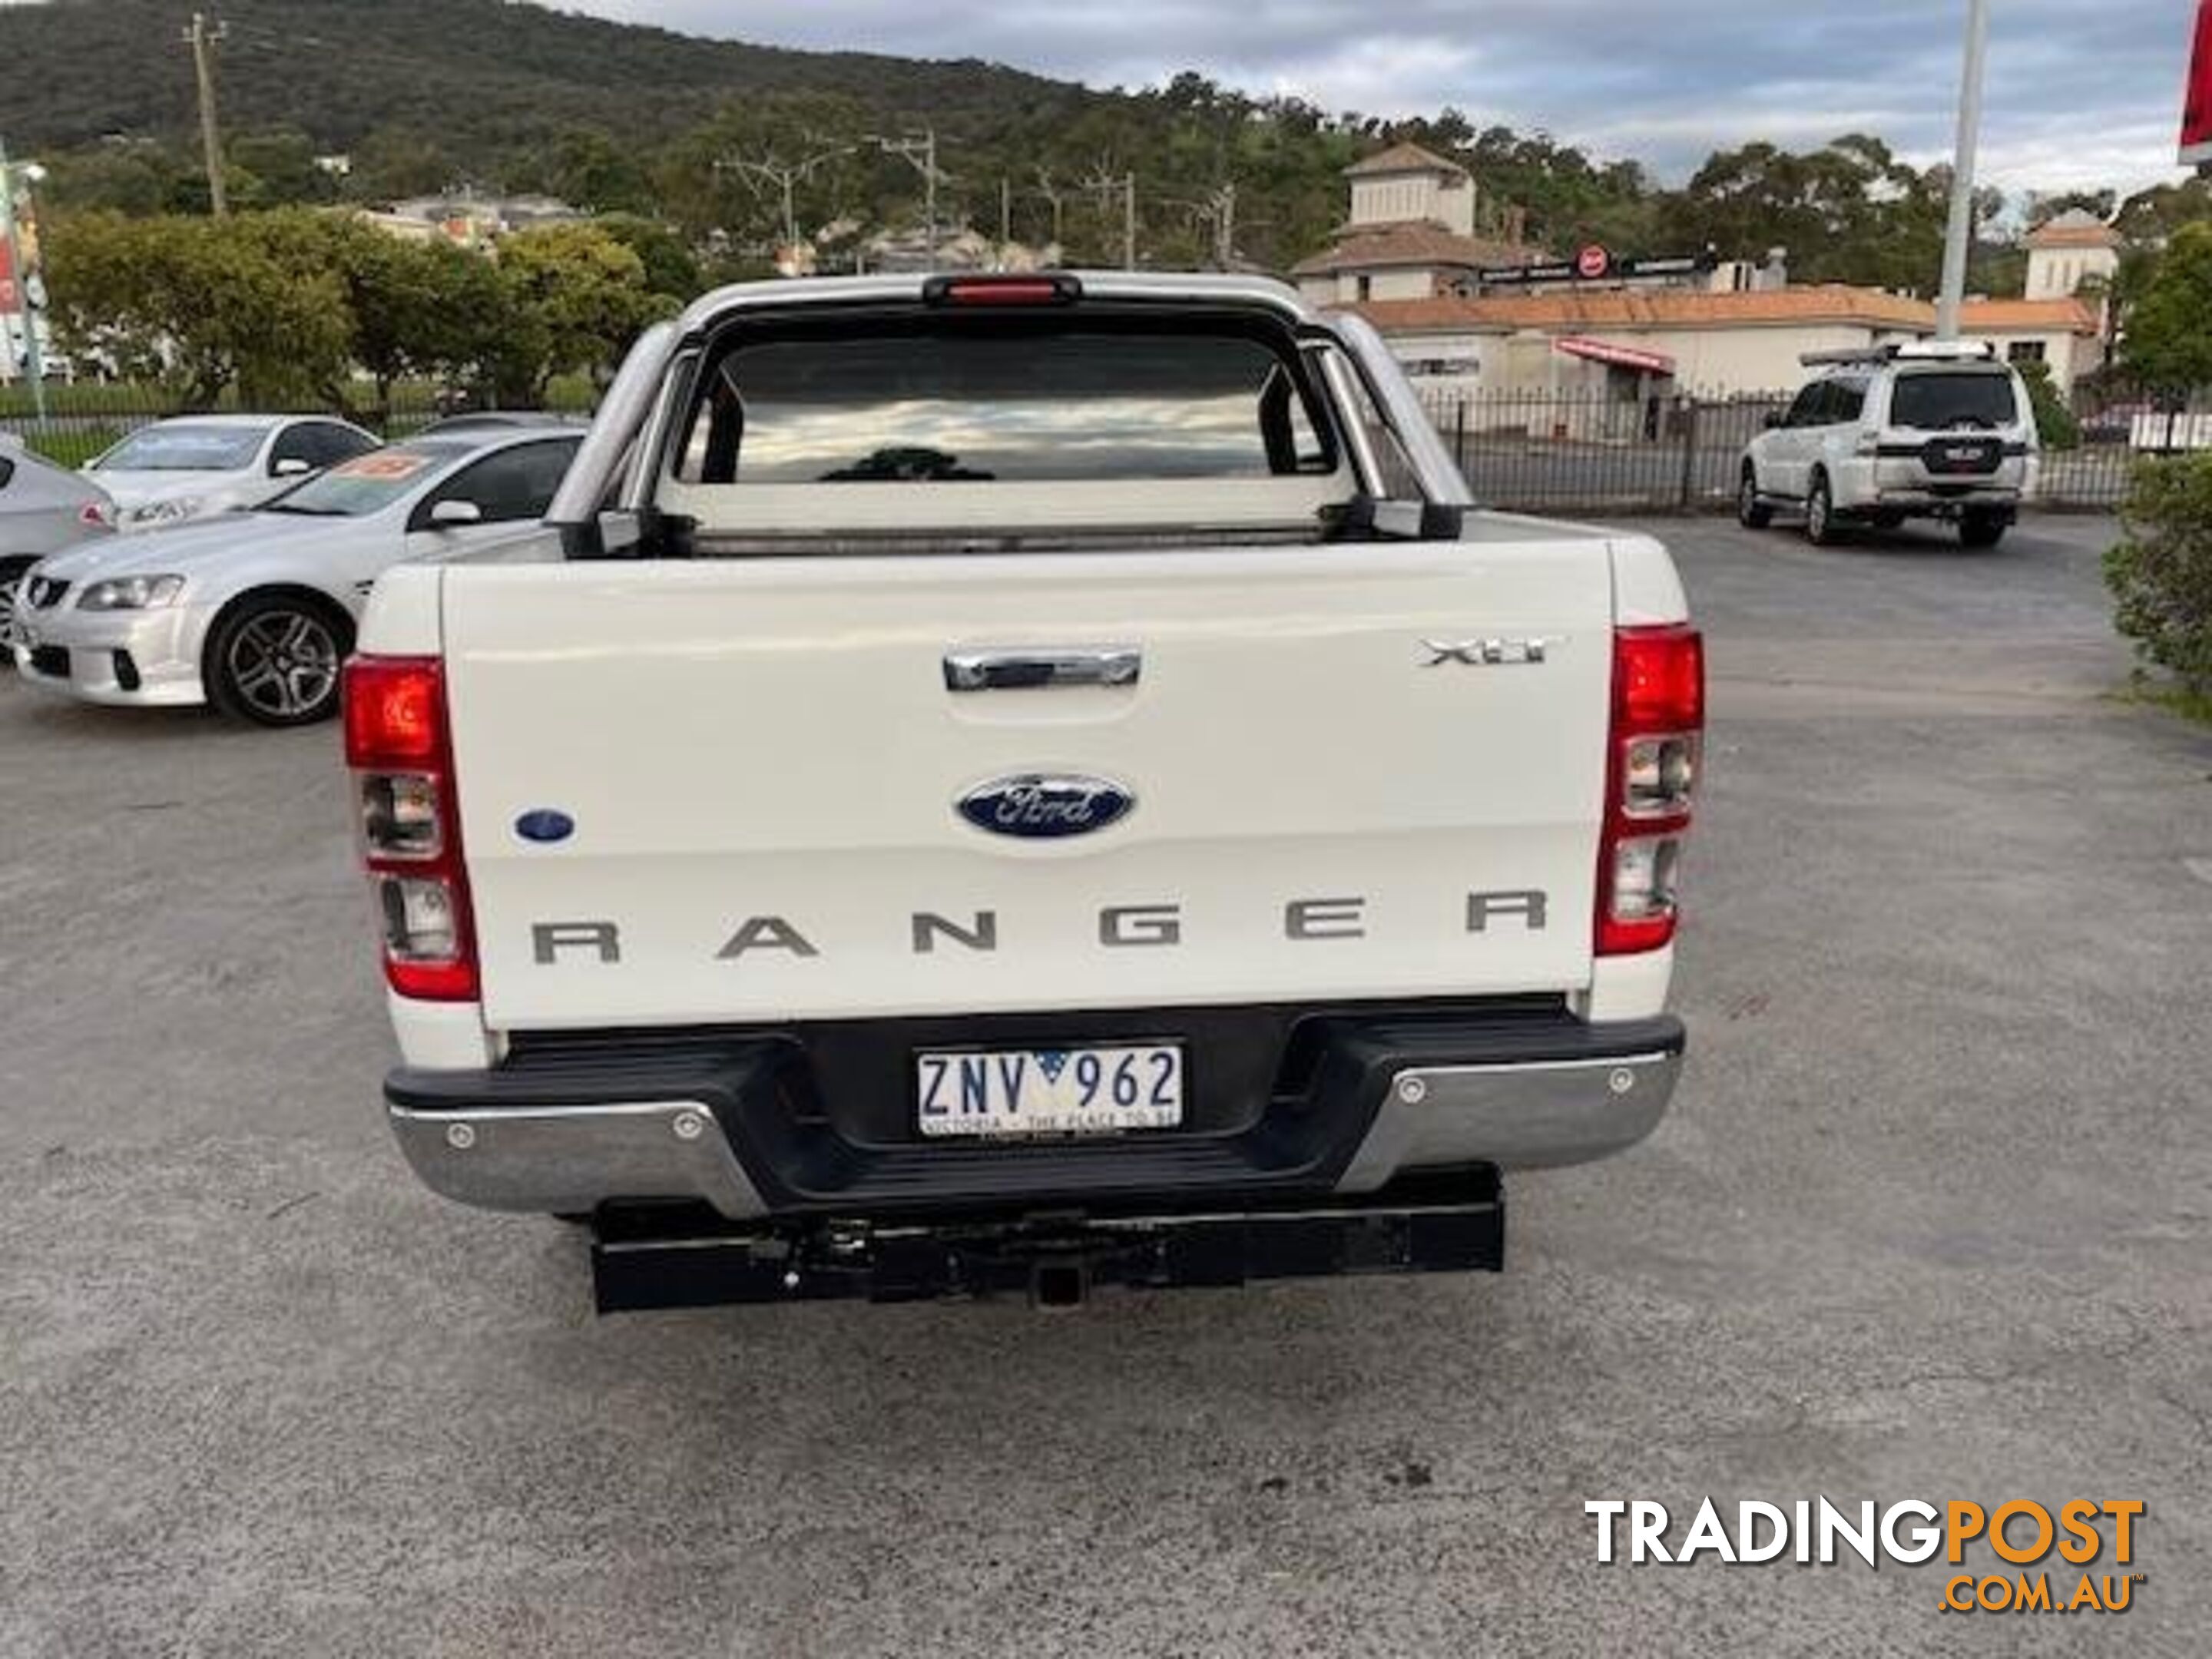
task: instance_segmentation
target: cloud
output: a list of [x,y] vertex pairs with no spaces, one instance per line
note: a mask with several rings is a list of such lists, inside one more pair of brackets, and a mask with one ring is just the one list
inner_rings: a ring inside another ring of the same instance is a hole
[[[1187,68],[1252,91],[1294,93],[1329,108],[1395,116],[1456,106],[1478,122],[1541,130],[1610,156],[1632,157],[1678,180],[1711,150],[1760,137],[1801,147],[1850,130],[1870,131],[1922,164],[1949,153],[1964,6],[1895,0],[1394,0],[1385,8],[1356,0],[1122,0],[1113,5],[1012,5],[1002,0],[567,0],[595,15],[772,44],[932,58],[981,58],[1098,86],[1155,84]],[[2166,0],[2003,0],[1995,6],[1981,172],[2006,190],[2112,183],[2130,187],[2178,176],[2172,160],[2190,27],[2188,8]]]

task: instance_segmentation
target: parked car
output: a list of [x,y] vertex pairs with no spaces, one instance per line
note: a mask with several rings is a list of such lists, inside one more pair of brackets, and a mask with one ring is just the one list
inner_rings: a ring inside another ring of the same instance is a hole
[[1252,1278],[1500,1267],[1504,1170],[1584,1162],[1627,1149],[1660,1122],[1680,1066],[1685,1033],[1666,1003],[1703,720],[1702,644],[1668,553],[1650,536],[1481,513],[1381,336],[1268,280],[1151,272],[859,277],[737,285],[645,332],[615,381],[540,533],[497,555],[395,568],[378,585],[346,672],[345,733],[401,1065],[385,1090],[404,1153],[434,1190],[483,1206],[591,1218],[599,1307],[1011,1291],[1069,1304],[1096,1285],[1228,1285]]
[[1738,517],[1746,528],[1765,528],[1778,508],[1802,512],[1808,539],[1824,545],[1852,523],[1894,527],[1916,516],[1951,520],[1967,547],[1996,546],[2033,489],[2039,468],[2039,447],[2030,398],[2017,374],[1984,343],[1919,343],[1860,351],[1808,354],[1803,362],[1823,370],[1746,450],[1739,473]]
[[380,446],[380,439],[348,422],[328,416],[242,415],[183,416],[141,427],[88,464],[84,471],[113,498],[118,509],[117,528],[126,532],[155,528],[260,503],[307,476]]
[[16,596],[22,576],[40,557],[92,536],[105,535],[112,527],[112,501],[96,484],[32,453],[12,434],[0,434],[0,653],[14,641]]
[[580,430],[589,422],[556,412],[537,410],[483,410],[446,416],[433,421],[412,435],[422,437],[462,432],[508,429],[521,428],[574,428]]
[[405,561],[484,549],[531,532],[543,514],[582,436],[521,431],[414,441],[354,457],[249,511],[150,534],[76,547],[40,562],[24,579],[14,658],[27,682],[98,703],[179,705],[213,702],[230,714],[267,726],[295,726],[325,718],[336,710],[339,665],[349,649],[369,586],[385,568]]

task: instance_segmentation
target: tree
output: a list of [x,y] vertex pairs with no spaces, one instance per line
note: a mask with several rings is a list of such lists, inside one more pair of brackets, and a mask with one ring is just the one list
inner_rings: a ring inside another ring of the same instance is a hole
[[685,304],[701,292],[704,284],[698,262],[683,237],[671,227],[655,219],[631,214],[604,215],[593,222],[599,229],[636,254],[643,269],[645,283],[649,292]]
[[2212,223],[2197,223],[2177,230],[2130,310],[2123,346],[2123,363],[2146,387],[2174,398],[2212,385]]
[[586,222],[539,226],[502,237],[495,247],[496,268],[506,308],[501,331],[486,363],[498,401],[513,407],[541,404],[552,377],[575,371],[609,374],[642,327],[674,309],[674,301],[649,292],[641,258],[604,230]]
[[353,325],[343,290],[332,271],[301,255],[307,228],[268,222],[285,216],[241,215],[224,221],[168,216],[131,221],[112,214],[58,216],[47,229],[45,251],[57,330],[65,349],[110,362],[126,375],[160,379],[185,408],[206,408],[234,383],[242,399],[266,406],[326,401],[344,374]]

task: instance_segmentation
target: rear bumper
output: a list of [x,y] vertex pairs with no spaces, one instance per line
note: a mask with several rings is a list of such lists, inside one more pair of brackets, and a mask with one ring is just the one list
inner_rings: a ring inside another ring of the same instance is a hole
[[1006,1214],[1044,1207],[1174,1212],[1323,1197],[1355,1202],[1425,1170],[1553,1165],[1589,1161],[1630,1147],[1656,1128],[1672,1096],[1685,1048],[1682,1024],[1672,1017],[1593,1026],[1559,1015],[1495,1019],[1414,1011],[1304,1020],[1266,1097],[1215,1112],[1216,1130],[1010,1145],[951,1145],[851,1130],[811,1092],[812,1066],[800,1044],[781,1038],[615,1036],[471,1073],[400,1068],[385,1085],[391,1122],[406,1158],[427,1186],[456,1201],[500,1210],[576,1212],[637,1200],[698,1201],[731,1219]]

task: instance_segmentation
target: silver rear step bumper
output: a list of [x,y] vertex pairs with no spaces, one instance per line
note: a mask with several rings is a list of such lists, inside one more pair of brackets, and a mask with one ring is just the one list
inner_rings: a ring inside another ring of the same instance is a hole
[[1308,1079],[1233,1131],[949,1148],[914,1143],[881,1117],[848,1138],[805,1090],[787,1093],[806,1064],[793,1044],[718,1035],[697,1041],[613,1038],[582,1050],[484,1072],[398,1071],[386,1082],[389,1119],[407,1160],[427,1186],[457,1202],[498,1210],[576,1214],[630,1200],[701,1201],[734,1222],[799,1214],[858,1217],[1138,1204],[1165,1210],[1211,1210],[1265,1195],[1370,1194],[1418,1172],[1484,1164],[1506,1169],[1575,1164],[1620,1152],[1650,1134],[1668,1106],[1683,1062],[1683,1028],[1669,1017],[1608,1027],[1553,1021],[1531,1025],[1393,1017],[1320,1022],[1332,1031]]

